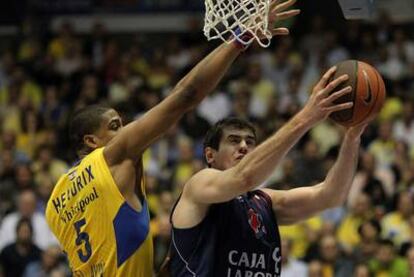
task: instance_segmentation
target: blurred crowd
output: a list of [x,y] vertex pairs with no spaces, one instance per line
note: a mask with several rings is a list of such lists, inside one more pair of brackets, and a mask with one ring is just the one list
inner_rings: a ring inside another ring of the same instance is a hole
[[[268,49],[253,46],[238,59],[215,92],[205,99],[197,109],[189,113],[162,138],[145,153],[144,158],[152,231],[154,235],[156,269],[160,265],[168,250],[170,236],[169,213],[186,180],[204,166],[202,142],[206,130],[218,120],[228,116],[246,117],[255,124],[262,140],[274,132],[304,105],[313,86],[327,68],[345,59],[358,59],[373,65],[381,72],[387,87],[387,98],[381,113],[364,133],[359,166],[348,198],[342,207],[330,210],[297,225],[281,227],[283,264],[282,277],[297,276],[327,277],[334,276],[414,276],[414,29],[408,24],[395,24],[384,13],[376,22],[366,23],[352,21],[335,30],[321,17],[312,17],[302,34],[296,33],[293,25],[291,36],[276,39]],[[0,276],[70,276],[69,267],[46,223],[44,216],[45,204],[59,176],[67,171],[76,158],[68,140],[67,122],[74,111],[89,104],[100,103],[110,105],[120,112],[126,123],[138,117],[163,99],[180,78],[211,50],[214,43],[207,43],[200,31],[183,34],[109,34],[104,25],[97,23],[88,35],[78,35],[69,23],[64,23],[56,34],[40,35],[34,31],[22,30],[20,35],[5,38],[0,56]],[[336,159],[343,129],[331,121],[325,121],[305,136],[264,185],[279,190],[320,183]]]

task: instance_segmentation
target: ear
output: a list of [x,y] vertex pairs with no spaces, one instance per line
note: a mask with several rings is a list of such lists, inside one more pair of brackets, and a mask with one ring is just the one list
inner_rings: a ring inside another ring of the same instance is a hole
[[83,141],[85,145],[92,149],[96,149],[98,146],[98,140],[96,136],[94,135],[86,135],[83,137]]
[[214,149],[210,147],[206,147],[204,151],[205,156],[207,163],[207,164],[211,165],[214,161],[215,159],[215,153],[218,152]]

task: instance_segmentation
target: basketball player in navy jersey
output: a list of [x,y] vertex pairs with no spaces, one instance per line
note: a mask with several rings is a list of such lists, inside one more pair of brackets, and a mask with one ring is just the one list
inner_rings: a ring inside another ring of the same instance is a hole
[[255,130],[249,122],[235,118],[225,119],[217,123],[206,135],[204,146],[205,155],[209,168],[199,171],[185,184],[183,191],[173,210],[171,217],[172,225],[171,261],[169,267],[172,276],[229,277],[237,276],[266,277],[281,276],[281,249],[278,225],[292,224],[310,217],[320,211],[340,205],[345,200],[354,176],[360,144],[360,137],[369,120],[359,125],[346,130],[338,158],[323,182],[312,187],[304,187],[284,191],[267,189],[253,190],[265,181],[288,152],[306,132],[334,112],[352,107],[352,102],[335,105],[334,100],[350,92],[350,86],[340,90],[335,88],[347,79],[347,74],[330,81],[336,71],[335,67],[328,70],[313,90],[312,94],[303,109],[273,135],[257,147]]

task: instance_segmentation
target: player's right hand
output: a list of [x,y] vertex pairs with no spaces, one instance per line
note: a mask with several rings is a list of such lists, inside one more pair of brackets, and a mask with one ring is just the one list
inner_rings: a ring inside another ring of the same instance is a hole
[[339,98],[346,94],[351,93],[352,89],[350,86],[344,88],[339,90],[336,89],[340,84],[348,80],[349,76],[345,74],[340,76],[336,79],[332,80],[337,68],[334,66],[327,71],[322,77],[313,89],[312,93],[309,98],[302,110],[301,113],[304,119],[312,126],[325,119],[332,113],[338,111],[351,108],[353,106],[353,102],[348,102],[339,104],[335,104],[334,101]]
[[288,19],[297,15],[300,13],[300,9],[294,9],[292,8],[296,2],[296,0],[290,0],[283,2],[280,0],[273,0],[270,5],[269,19],[268,25],[271,32],[273,36],[280,35],[289,35],[289,29],[285,27],[274,28],[275,24],[280,21]]

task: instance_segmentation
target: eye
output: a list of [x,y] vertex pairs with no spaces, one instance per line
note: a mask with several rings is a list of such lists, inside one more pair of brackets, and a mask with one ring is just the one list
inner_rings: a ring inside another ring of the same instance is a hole
[[236,144],[240,143],[240,138],[236,137],[230,137],[229,140],[231,144]]
[[246,142],[247,145],[250,146],[255,146],[256,144],[255,140],[251,139],[247,139]]
[[110,129],[114,131],[118,130],[120,128],[120,124],[116,123],[112,123],[110,126]]

